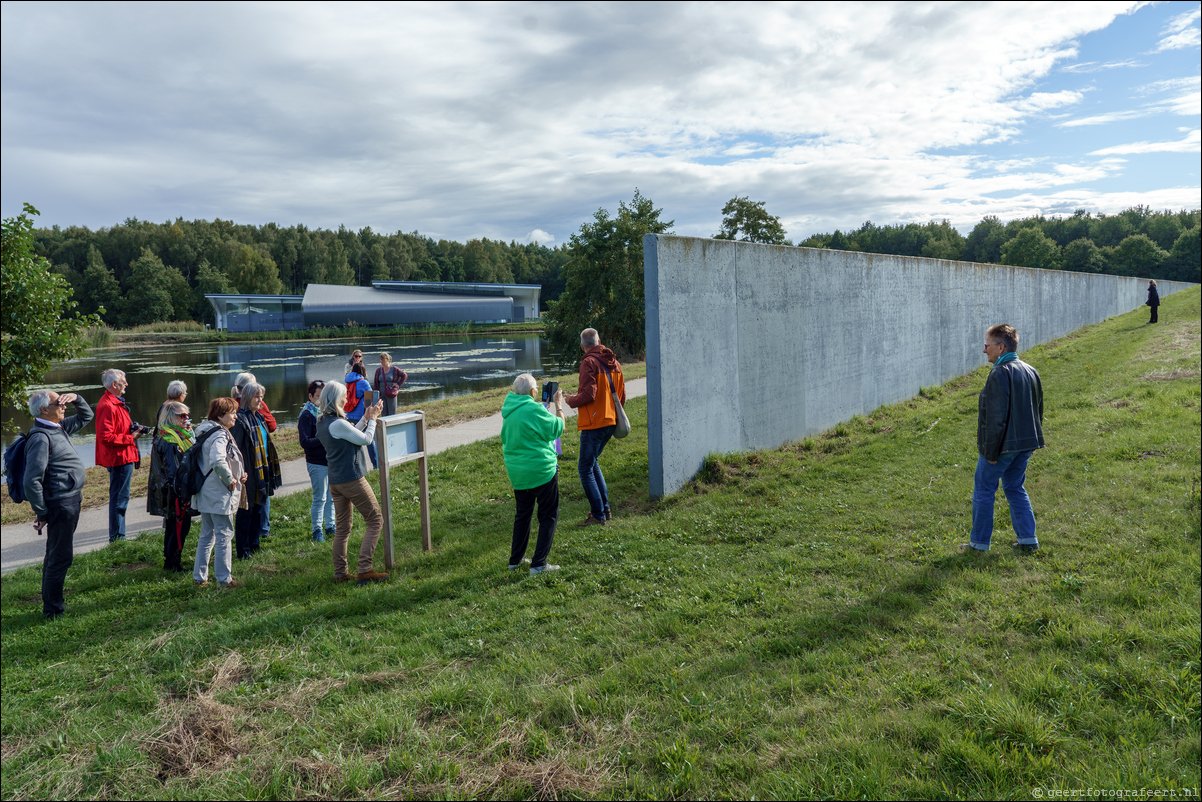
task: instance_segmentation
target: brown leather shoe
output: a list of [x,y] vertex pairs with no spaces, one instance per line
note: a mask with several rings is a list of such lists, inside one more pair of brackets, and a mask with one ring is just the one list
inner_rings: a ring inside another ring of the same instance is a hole
[[239,587],[242,584],[236,580],[232,578],[226,583],[219,583],[223,589],[227,589]]
[[582,522],[577,524],[578,527],[584,527],[596,525],[606,525],[606,521],[604,519],[600,519],[596,517],[590,512],[586,519]]
[[373,571],[359,573],[357,577],[359,585],[365,585],[372,582],[377,582],[388,578],[388,574]]
[[204,581],[194,581],[195,588],[203,588],[209,586],[210,582],[206,580]]
[[353,578],[352,575],[344,575],[340,576],[334,576],[334,583],[343,583],[348,581]]

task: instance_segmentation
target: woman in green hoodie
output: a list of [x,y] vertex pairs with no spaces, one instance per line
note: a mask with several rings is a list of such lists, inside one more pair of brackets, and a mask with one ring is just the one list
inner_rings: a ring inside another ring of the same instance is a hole
[[502,407],[503,422],[501,436],[503,456],[509,479],[515,490],[516,509],[509,569],[514,571],[520,566],[528,545],[531,521],[536,501],[538,506],[539,533],[530,571],[531,576],[556,570],[561,566],[546,564],[557,524],[559,501],[557,456],[552,443],[562,435],[564,428],[563,395],[558,390],[554,397],[555,412],[554,416],[539,400],[538,383],[530,373],[518,375]]

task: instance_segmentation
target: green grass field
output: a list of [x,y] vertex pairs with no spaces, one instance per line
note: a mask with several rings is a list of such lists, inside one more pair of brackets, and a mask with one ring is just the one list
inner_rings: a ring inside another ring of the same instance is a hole
[[[496,439],[432,458],[433,553],[419,551],[413,466],[395,469],[397,565],[389,582],[364,588],[333,584],[328,547],[308,541],[308,498],[302,494],[272,505],[274,537],[258,557],[234,568],[244,587],[223,592],[164,575],[153,537],[79,556],[67,578],[67,616],[47,624],[40,616],[38,568],[20,569],[2,581],[2,798],[673,798],[1052,798],[1052,791],[1176,789],[1176,799],[1196,799],[1200,778],[1200,294],[1194,289],[1169,297],[1154,327],[1141,309],[1022,353],[1044,377],[1048,447],[1032,457],[1028,480],[1043,549],[1034,555],[1013,554],[1004,497],[999,497],[994,552],[965,556],[975,453],[976,400],[985,369],[777,451],[712,457],[696,480],[669,500],[648,500],[646,441],[637,435],[609,446],[602,458],[617,518],[605,529],[572,526],[587,513],[573,463],[579,439],[566,435],[560,527],[551,559],[564,570],[537,578],[506,570],[513,506]],[[629,404],[636,428],[647,423],[644,401]]]

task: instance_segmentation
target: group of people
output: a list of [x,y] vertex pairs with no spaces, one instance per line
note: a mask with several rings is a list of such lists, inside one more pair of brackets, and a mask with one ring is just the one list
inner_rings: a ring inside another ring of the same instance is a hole
[[[199,586],[209,585],[208,565],[214,551],[216,582],[233,588],[231,541],[240,559],[253,555],[269,532],[269,501],[281,482],[280,462],[270,435],[277,425],[264,400],[264,388],[251,373],[240,373],[229,396],[211,400],[205,421],[192,428],[184,382],[171,382],[154,428],[147,510],[164,518],[164,567],[183,572],[182,555],[193,516],[202,517],[192,576]],[[599,459],[614,434],[627,396],[620,363],[591,327],[580,333],[581,360],[577,393],[566,396],[559,390],[541,402],[538,381],[529,373],[518,375],[502,406],[502,456],[516,504],[508,568],[516,571],[526,559],[532,520],[537,506],[539,535],[529,565],[532,576],[560,568],[548,562],[558,520],[560,498],[556,442],[565,428],[564,404],[575,409],[580,437],[578,473],[590,510],[578,527],[604,526],[614,517]],[[313,489],[311,520],[313,541],[332,540],[334,581],[366,584],[387,578],[372,566],[383,523],[380,505],[366,478],[379,416],[395,413],[397,393],[408,377],[384,354],[370,386],[360,351],[355,351],[346,365],[345,381],[311,381],[297,428]],[[1038,550],[1034,512],[1024,486],[1030,454],[1043,446],[1043,390],[1037,370],[1017,357],[1019,335],[1012,325],[1000,324],[987,329],[984,352],[992,367],[979,398],[978,447],[970,541],[961,547],[973,553],[991,548],[994,501],[999,482],[1007,497],[1018,550]],[[93,410],[78,394],[40,390],[29,397],[29,413],[36,419],[27,439],[24,490],[47,541],[42,594],[44,616],[55,617],[63,613],[63,581],[73,557],[73,535],[79,518],[85,467],[69,438],[93,419]],[[109,540],[123,539],[131,472],[140,459],[136,441],[151,430],[133,421],[123,396],[129,384],[120,369],[103,373],[105,391],[97,406],[97,463],[109,469]],[[192,448],[201,449],[197,463],[204,479],[195,497],[181,498],[175,478]],[[366,528],[354,573],[348,565],[347,547],[355,509],[365,520]],[[371,404],[367,396],[372,386],[381,396]],[[67,418],[66,406],[74,404],[75,414]]]
[[[129,385],[125,372],[112,368],[101,374],[104,391],[94,411],[79,394],[41,390],[31,395],[28,406],[34,423],[26,438],[23,489],[35,515],[35,528],[47,537],[42,596],[44,617],[53,618],[64,613],[63,584],[73,558],[73,540],[80,516],[85,468],[69,437],[96,419],[95,462],[109,473],[108,541],[124,540],[133,471],[141,465],[140,438],[151,435],[147,491],[147,512],[164,518],[163,545],[164,569],[180,573],[187,570],[182,558],[194,518],[201,518],[192,570],[195,584],[208,587],[212,560],[216,582],[225,589],[239,586],[232,574],[234,557],[245,560],[260,550],[262,541],[270,536],[270,502],[282,482],[282,468],[272,436],[278,423],[265,401],[265,389],[251,372],[238,373],[229,396],[211,399],[205,419],[194,427],[184,381],[171,381],[152,427],[134,421],[124,397]],[[372,570],[372,560],[383,522],[378,503],[364,476],[376,418],[396,411],[396,399],[408,374],[392,365],[390,355],[382,353],[373,384],[367,386],[361,351],[354,352],[346,367],[346,383],[315,381],[309,387],[309,401],[301,415],[299,434],[313,488],[313,540],[333,539],[336,582],[355,576],[362,584],[386,577]],[[355,574],[347,575],[346,548],[352,522],[351,507],[359,509],[369,523]],[[182,497],[178,480],[186,464],[185,456],[193,447],[199,450],[191,460],[203,479],[194,495]],[[381,398],[376,404],[365,403],[372,386]],[[357,403],[347,405],[347,385],[352,385]],[[75,407],[75,415],[65,415],[69,404]]]

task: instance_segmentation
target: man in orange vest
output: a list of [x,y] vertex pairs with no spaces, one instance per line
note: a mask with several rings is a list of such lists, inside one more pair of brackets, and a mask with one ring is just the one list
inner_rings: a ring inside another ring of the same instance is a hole
[[620,402],[625,405],[626,397],[621,367],[612,351],[600,344],[598,332],[591,327],[581,332],[580,345],[585,354],[579,369],[578,393],[564,399],[569,406],[578,410],[577,423],[580,434],[579,474],[585,494],[590,504],[590,512],[587,518],[576,526],[604,525],[612,516],[605,480],[598,463],[598,458],[615,431],[617,417],[611,392],[616,392]]

